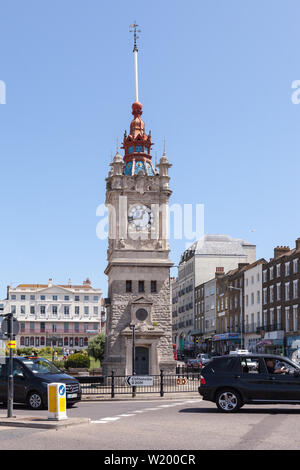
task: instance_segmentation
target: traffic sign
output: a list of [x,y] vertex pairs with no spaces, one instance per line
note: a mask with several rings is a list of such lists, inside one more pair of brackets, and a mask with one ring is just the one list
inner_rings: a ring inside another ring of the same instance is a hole
[[153,377],[151,376],[141,376],[133,375],[135,376],[130,376],[126,378],[126,381],[127,385],[132,386],[153,386]]
[[6,347],[9,349],[16,349],[16,341],[10,340],[12,341],[7,341],[6,343]]
[[186,378],[177,378],[177,385],[186,385],[187,381],[186,382]]

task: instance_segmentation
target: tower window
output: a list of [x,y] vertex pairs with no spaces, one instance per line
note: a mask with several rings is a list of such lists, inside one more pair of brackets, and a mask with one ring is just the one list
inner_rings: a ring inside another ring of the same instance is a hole
[[138,284],[138,292],[141,293],[145,291],[144,286],[144,281],[139,281]]
[[156,293],[157,291],[157,285],[156,281],[151,281],[151,293]]
[[127,280],[126,283],[126,292],[128,293],[132,292],[132,282],[131,280]]
[[138,152],[143,152],[143,146],[139,145],[136,145],[135,147],[135,151]]
[[134,149],[134,148],[135,147],[131,146],[129,148],[128,146],[128,151],[129,155],[131,153],[133,153]]

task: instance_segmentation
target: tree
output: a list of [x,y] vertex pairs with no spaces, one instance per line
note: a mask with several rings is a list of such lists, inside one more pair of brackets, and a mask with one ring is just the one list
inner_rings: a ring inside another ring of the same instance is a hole
[[105,344],[105,335],[104,333],[100,333],[100,334],[90,339],[88,343],[88,355],[101,362],[104,358]]

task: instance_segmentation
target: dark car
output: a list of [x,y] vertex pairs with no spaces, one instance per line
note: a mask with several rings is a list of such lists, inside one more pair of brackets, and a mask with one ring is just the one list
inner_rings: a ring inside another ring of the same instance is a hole
[[186,364],[188,369],[192,369],[196,370],[201,369],[203,365],[201,360],[200,360],[197,358],[193,359],[188,359],[187,364]]
[[[66,396],[67,406],[75,403],[81,400],[81,389],[78,380],[66,374],[60,370],[52,363],[45,358],[37,357],[13,357],[13,364],[14,390],[14,403],[26,403],[33,409],[38,409],[47,408],[48,402],[48,383],[62,383],[66,384]],[[8,357],[0,357],[0,402],[7,403],[8,385],[8,377],[9,373],[8,368]]]
[[289,359],[285,357],[265,354],[248,354],[244,355],[230,355],[217,357],[213,357],[209,363],[202,369],[200,385],[198,389],[201,396],[206,400],[216,403],[219,410],[229,413],[238,411],[245,404],[300,404],[300,367]]

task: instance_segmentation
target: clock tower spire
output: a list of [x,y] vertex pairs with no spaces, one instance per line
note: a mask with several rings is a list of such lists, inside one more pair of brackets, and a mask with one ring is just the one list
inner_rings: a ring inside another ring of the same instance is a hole
[[[105,272],[108,277],[108,301],[106,347],[105,359],[103,363],[103,375],[110,375],[112,370],[118,375],[136,375],[159,374],[162,368],[166,373],[175,371],[175,364],[172,347],[172,323],[170,293],[170,268],[173,264],[169,258],[168,227],[168,205],[171,194],[168,171],[171,166],[165,154],[161,158],[157,170],[153,167],[151,152],[151,132],[146,133],[145,124],[141,117],[142,113],[142,105],[138,100],[137,40],[138,26],[135,22],[131,27],[134,34],[134,49],[135,101],[132,105],[132,118],[129,134],[125,133],[121,147],[124,151],[123,157],[117,152],[110,165],[111,169],[106,180],[106,204],[108,208],[109,232],[109,244],[107,254],[108,263]],[[132,332],[132,324],[135,330],[135,361],[133,361]],[[136,370],[132,369],[134,362]]]

